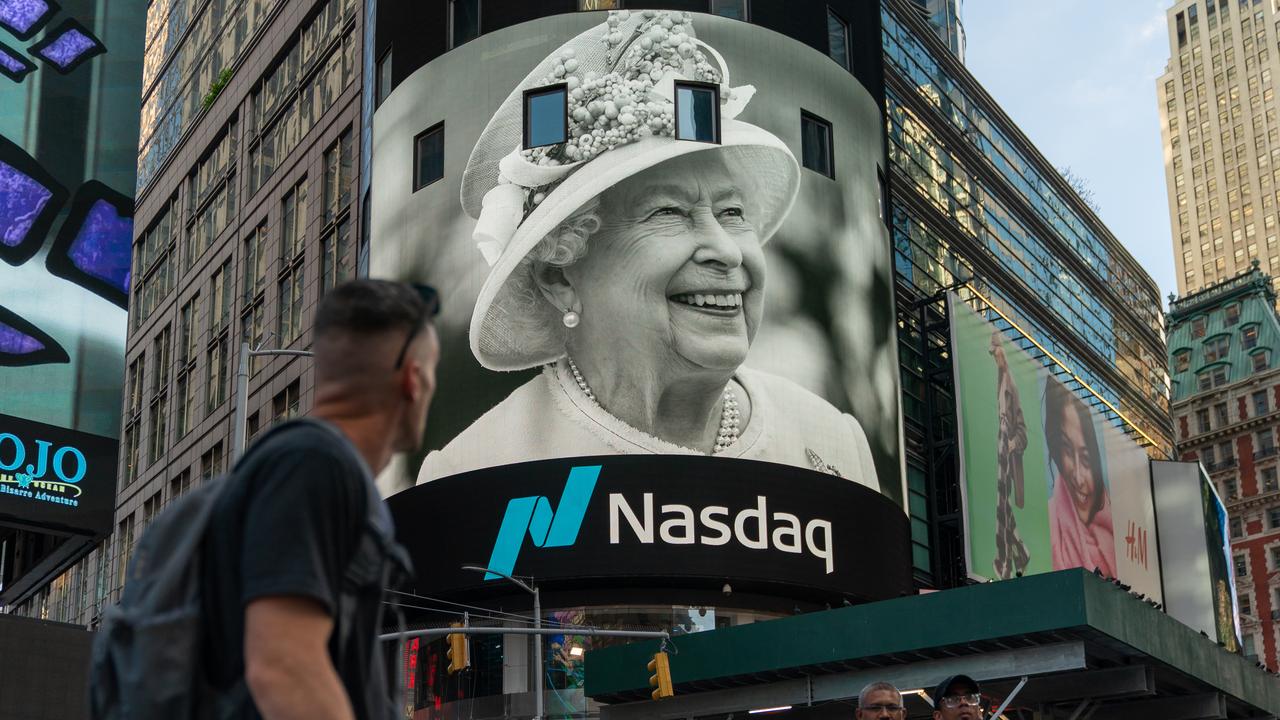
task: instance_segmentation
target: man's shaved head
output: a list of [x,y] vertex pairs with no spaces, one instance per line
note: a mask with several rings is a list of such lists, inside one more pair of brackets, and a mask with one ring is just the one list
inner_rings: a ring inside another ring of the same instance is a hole
[[433,292],[427,295],[404,283],[382,280],[358,280],[335,287],[325,295],[317,311],[315,326],[316,382],[320,384],[336,382],[344,384],[370,379],[368,373],[392,370],[397,361],[397,354],[408,341],[417,337],[438,311],[438,305]]

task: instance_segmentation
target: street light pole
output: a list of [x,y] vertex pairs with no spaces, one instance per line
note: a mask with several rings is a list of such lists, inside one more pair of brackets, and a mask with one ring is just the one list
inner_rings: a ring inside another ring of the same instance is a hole
[[476,565],[464,565],[461,569],[483,572],[504,578],[533,595],[535,648],[534,656],[535,700],[536,710],[534,720],[542,720],[544,703],[543,698],[543,686],[544,682],[542,657],[543,653],[543,640],[540,635],[541,627],[541,610],[539,589],[534,585],[528,584],[503,572]]
[[236,390],[234,400],[234,410],[231,465],[240,459],[244,452],[246,440],[247,402],[250,357],[263,356],[279,356],[312,357],[314,352],[299,350],[271,349],[250,349],[248,341],[242,341],[239,348],[236,378]]

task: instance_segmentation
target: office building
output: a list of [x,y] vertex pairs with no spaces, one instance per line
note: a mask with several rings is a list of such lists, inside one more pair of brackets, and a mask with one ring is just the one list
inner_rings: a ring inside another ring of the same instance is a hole
[[1271,278],[1254,265],[1249,270],[1171,302],[1168,319],[1173,416],[1177,434],[1178,453],[1184,460],[1203,463],[1227,508],[1244,654],[1277,668],[1277,621],[1280,617],[1280,521],[1280,454],[1276,432],[1280,424],[1280,366],[1274,351],[1280,344],[1280,325],[1274,308],[1276,297]]
[[1264,272],[1280,283],[1280,249],[1277,245],[1280,192],[1280,127],[1273,75],[1280,72],[1275,5],[1261,0],[1180,0],[1167,10],[1170,58],[1165,72],[1156,80],[1178,292],[1182,296],[1213,286],[1248,270],[1252,261],[1258,259]]

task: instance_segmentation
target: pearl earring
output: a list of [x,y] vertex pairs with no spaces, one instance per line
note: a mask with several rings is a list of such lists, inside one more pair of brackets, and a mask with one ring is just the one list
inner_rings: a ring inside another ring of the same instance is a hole
[[578,326],[580,322],[580,314],[571,310],[564,313],[562,320],[565,327],[570,328],[574,328]]

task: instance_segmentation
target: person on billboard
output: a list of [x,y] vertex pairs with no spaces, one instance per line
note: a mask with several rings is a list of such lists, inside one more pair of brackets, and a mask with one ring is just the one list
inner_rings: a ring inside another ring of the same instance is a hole
[[[786,219],[800,187],[800,166],[782,139],[737,118],[755,93],[753,86],[731,86],[728,67],[717,51],[697,39],[688,12],[612,11],[605,23],[574,38],[543,60],[503,102],[473,149],[462,180],[462,205],[477,221],[473,237],[491,269],[473,310],[469,347],[482,367],[500,372],[542,367],[542,373],[519,388],[423,463],[418,482],[485,467],[556,457],[635,453],[696,454],[771,461],[832,473],[879,490],[867,437],[856,419],[790,381],[742,366],[760,325],[767,268],[762,247]],[[524,91],[562,84],[567,92],[567,142],[523,149]],[[714,117],[710,142],[675,138],[693,119],[677,113],[676,94],[695,87],[715,90]]]
[[1090,412],[1086,405],[1064,386],[1050,378],[1046,380],[1044,396],[1044,422],[1046,445],[1055,470],[1049,504],[1049,516],[1054,570],[1080,567],[1097,570],[1109,577],[1116,577],[1116,564],[1111,505],[1103,471],[1101,452]]
[[1013,506],[1024,507],[1024,479],[1023,456],[1028,444],[1026,425],[1018,391],[1003,348],[1003,335],[999,330],[992,332],[990,352],[996,365],[997,375],[996,381],[998,420],[997,449],[998,472],[996,523],[996,554],[993,562],[996,578],[1007,579],[1023,573],[1030,562],[1029,552],[1018,532]]

